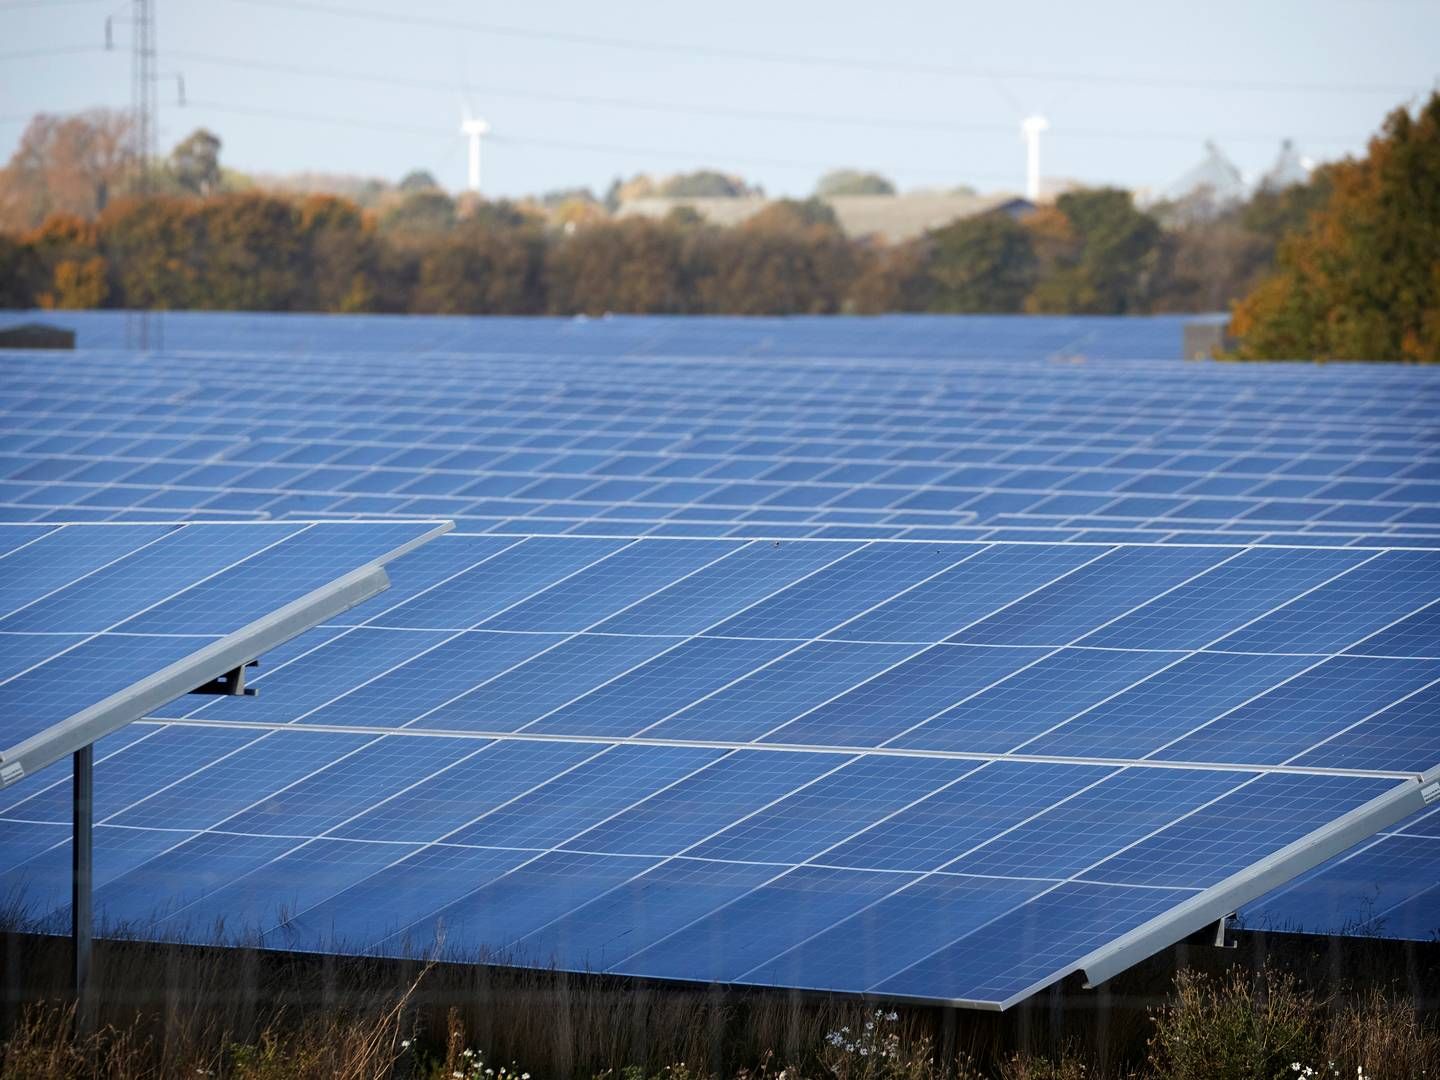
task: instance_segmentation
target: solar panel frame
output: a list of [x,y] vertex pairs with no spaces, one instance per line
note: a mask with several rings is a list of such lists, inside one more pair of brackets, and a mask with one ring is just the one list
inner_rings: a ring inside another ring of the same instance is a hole
[[[352,570],[180,658],[158,670],[144,672],[136,681],[54,724],[0,750],[0,789],[15,783],[180,697],[233,671],[240,670],[262,654],[379,593],[390,585],[383,566],[454,527],[447,521],[428,529],[417,529],[417,536],[376,559]],[[100,569],[120,565],[126,556],[122,555]],[[115,625],[123,625],[135,614],[128,611]],[[284,534],[275,541],[280,544],[292,534]],[[69,528],[106,528],[80,525]],[[0,533],[14,526],[0,526]]]

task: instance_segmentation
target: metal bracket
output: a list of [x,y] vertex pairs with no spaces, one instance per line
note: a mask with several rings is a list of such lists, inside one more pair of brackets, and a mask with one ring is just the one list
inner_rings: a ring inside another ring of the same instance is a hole
[[259,666],[259,660],[255,659],[229,671],[213,680],[190,691],[191,694],[234,696],[256,696],[259,690],[245,686],[245,669]]
[[1233,949],[1237,947],[1235,942],[1231,940],[1228,933],[1231,921],[1234,917],[1234,913],[1229,913],[1218,920],[1215,925],[1213,943],[1215,948],[1224,949]]

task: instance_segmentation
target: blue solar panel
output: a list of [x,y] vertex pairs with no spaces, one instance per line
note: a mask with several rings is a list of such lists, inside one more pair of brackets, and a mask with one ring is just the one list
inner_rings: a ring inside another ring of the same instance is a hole
[[[998,526],[1044,529],[1122,527],[1165,539],[1182,529],[1434,537],[1440,522],[1440,473],[1429,419],[1437,404],[1433,378],[1408,370],[1232,368],[1125,361],[1136,340],[1171,355],[1178,324],[1162,318],[1141,333],[1117,321],[892,319],[838,326],[809,320],[656,323],[640,319],[577,328],[562,321],[436,322],[426,328],[460,348],[413,361],[417,340],[373,319],[326,323],[219,315],[181,320],[199,352],[143,359],[104,348],[84,353],[85,383],[56,363],[16,353],[7,363],[7,408],[0,412],[0,513],[12,520],[141,519],[156,512],[240,517],[437,516],[460,519],[475,531],[591,533],[624,521],[626,534],[822,535],[829,526],[860,527],[868,537]],[[1095,360],[1081,367],[1036,360],[1066,340],[1085,341]],[[248,336],[306,355],[246,352],[241,366],[223,352]],[[114,329],[104,315],[77,317],[98,344]],[[190,388],[202,369],[208,390],[202,399]],[[362,388],[336,394],[341,378]]]
[[[400,602],[303,636],[259,683],[274,688],[254,703],[217,698],[176,703],[122,744],[103,748],[96,772],[104,833],[134,833],[96,884],[109,918],[162,916],[155,937],[205,941],[222,915],[280,947],[408,954],[423,951],[665,978],[712,979],[1008,1005],[1121,938],[1217,889],[1348,814],[1418,796],[1421,744],[1396,734],[1408,702],[1421,710],[1440,658],[1229,651],[1234,631],[1212,611],[1223,591],[1200,587],[1258,549],[999,544],[632,541],[533,538],[499,549],[490,538],[451,534],[428,546],[452,551],[394,563]],[[1403,552],[1278,549],[1262,582],[1272,611],[1260,617],[1242,602],[1240,621],[1273,616],[1331,582],[1402,555],[1387,602],[1347,615],[1345,649],[1437,601],[1436,585]],[[9,882],[37,882],[36,915],[58,909],[66,784],[62,779],[0,806]],[[869,613],[894,611],[928,587],[907,642],[826,639]],[[1155,641],[1118,648],[1070,644],[1153,608],[1164,608]],[[765,583],[739,601],[705,581],[733,559]],[[951,643],[958,625],[1015,627],[1022,643]],[[983,614],[934,584],[963,573],[992,606]],[[612,604],[571,607],[575,582],[590,577]],[[1305,760],[1352,744],[1368,750],[1362,765]],[[1090,614],[1055,596],[1107,583]],[[491,629],[500,610],[534,613],[539,625]],[[647,576],[601,573],[622,554]],[[447,879],[455,866],[476,868],[462,886]]]
[[[362,340],[344,322],[183,318],[190,355],[144,359],[102,349],[85,353],[85,383],[51,360],[7,356],[7,404],[0,412],[0,514],[13,519],[124,518],[153,533],[165,518],[457,517],[463,529],[395,563],[390,596],[295,640],[264,673],[260,700],[182,700],[100,750],[101,836],[125,836],[96,868],[102,914],[161,922],[147,933],[170,940],[209,940],[218,924],[281,948],[456,956],[656,977],[787,986],[1005,1006],[1079,968],[1103,978],[1126,942],[1153,951],[1261,895],[1260,868],[1293,867],[1388,827],[1422,802],[1420,775],[1440,764],[1426,721],[1440,667],[1435,377],[1417,369],[1175,365],[1128,359],[1073,365],[1037,361],[1051,351],[1139,357],[1174,325],[1034,320],[405,322],[430,352],[417,364],[383,320]],[[0,801],[4,882],[36,882],[35,915],[59,911],[66,780]],[[1365,872],[1391,874],[1406,927],[1435,909],[1420,868],[1425,835],[1408,834]],[[69,640],[116,601],[102,588],[93,607],[54,595],[25,617]],[[203,608],[165,601],[152,619],[202,634]],[[324,562],[252,555],[297,583]],[[232,351],[245,333],[265,342],[235,379]],[[106,550],[89,554],[103,585]]]
[[0,678],[0,702],[6,746],[13,747],[40,733],[330,583],[347,571],[387,560],[436,530],[418,523],[379,523],[371,525],[71,525],[46,530],[0,525],[19,535],[5,538],[0,563],[0,642],[5,642],[5,673]]

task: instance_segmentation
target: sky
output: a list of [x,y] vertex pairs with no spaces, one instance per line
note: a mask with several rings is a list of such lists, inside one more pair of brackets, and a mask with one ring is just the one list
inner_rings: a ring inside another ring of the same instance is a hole
[[[487,195],[512,196],[585,185],[602,192],[614,177],[711,167],[741,174],[773,195],[805,196],[829,168],[852,167],[879,170],[905,189],[972,186],[986,192],[1022,189],[1025,159],[1018,124],[1027,113],[1043,113],[1052,127],[1041,143],[1044,176],[1161,191],[1201,158],[1210,138],[1248,175],[1269,167],[1284,136],[1317,161],[1360,152],[1387,112],[1440,88],[1440,4],[1433,0],[1031,0],[1027,3],[900,0],[864,5],[802,0],[736,0],[704,5],[666,0],[538,0],[524,5],[443,0],[155,0],[163,150],[202,125],[222,137],[224,164],[257,173],[332,172],[398,179],[413,168],[430,170],[446,188],[463,187],[467,162],[459,125],[465,107],[491,122],[481,177]],[[129,3],[124,0],[0,0],[0,155],[7,160],[31,114],[129,103]],[[115,50],[104,50],[106,17],[115,14]],[[176,74],[183,76],[187,103],[178,104]]]

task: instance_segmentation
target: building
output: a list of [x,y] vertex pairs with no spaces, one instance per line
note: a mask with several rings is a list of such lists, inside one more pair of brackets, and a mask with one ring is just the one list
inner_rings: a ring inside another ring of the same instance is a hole
[[[860,195],[838,196],[821,199],[833,210],[843,231],[853,238],[873,237],[889,243],[908,240],[957,220],[992,213],[1004,213],[1016,218],[1028,215],[1035,205],[1019,195],[1003,193],[985,195],[936,192],[920,192],[901,195]],[[732,226],[742,223],[775,201],[762,196],[696,198],[650,196],[623,201],[616,216],[663,218],[676,209],[690,209],[711,225]]]

